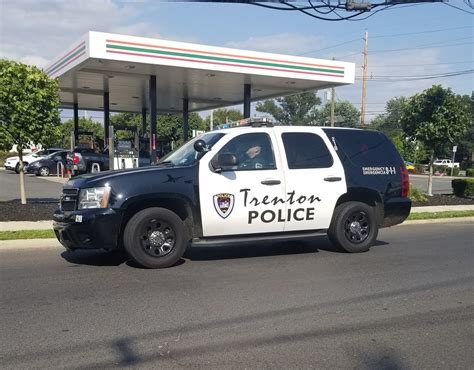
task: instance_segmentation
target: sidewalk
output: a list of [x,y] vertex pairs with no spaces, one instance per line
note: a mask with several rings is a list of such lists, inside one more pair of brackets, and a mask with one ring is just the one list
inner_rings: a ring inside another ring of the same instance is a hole
[[428,206],[416,207],[412,207],[411,212],[411,213],[430,212],[435,212],[456,211],[469,211],[474,210],[474,205],[448,205],[444,206]]
[[[50,220],[46,221],[38,221],[34,222],[24,221],[18,221],[0,222],[0,231],[8,231],[31,230],[41,230],[52,229],[53,221]],[[411,213],[430,212],[460,211],[474,211],[474,205],[452,205],[450,206],[432,206],[416,207],[412,207]]]

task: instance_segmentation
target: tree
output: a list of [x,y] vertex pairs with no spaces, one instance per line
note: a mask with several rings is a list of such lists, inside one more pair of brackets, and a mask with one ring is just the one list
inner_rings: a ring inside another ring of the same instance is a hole
[[470,116],[469,120],[470,122],[468,126],[467,132],[458,142],[459,144],[456,156],[459,161],[464,161],[464,168],[468,168],[473,166],[474,160],[474,91],[471,96],[467,95],[463,95],[462,98],[463,103],[468,111]]
[[431,153],[430,155],[428,189],[428,194],[432,196],[432,167],[435,156],[445,151],[447,146],[451,146],[467,131],[469,122],[469,112],[461,96],[453,93],[449,88],[445,89],[440,85],[433,85],[432,87],[422,92],[411,97],[406,104],[401,120],[402,127],[408,138],[422,142]]
[[36,67],[23,64],[8,60],[2,59],[0,64],[0,144],[5,149],[9,150],[16,144],[20,162],[20,185],[21,203],[26,204],[23,167],[23,151],[32,144],[48,145],[57,140],[58,136],[57,128],[60,123],[59,104],[59,89],[57,81],[49,78],[45,73]]
[[417,163],[426,159],[426,149],[422,143],[412,139],[409,139],[403,130],[401,121],[408,99],[408,98],[402,96],[400,97],[394,97],[387,102],[385,109],[386,113],[376,116],[371,123],[371,128],[384,132],[389,137],[396,147],[399,152],[405,160],[411,161]]
[[299,94],[287,96],[282,98],[278,98],[273,100],[267,100],[258,103],[256,107],[257,111],[271,114],[276,120],[283,124],[292,125],[302,125],[315,124],[317,120],[318,114],[317,106],[321,104],[320,98],[313,92],[307,92]]
[[[181,114],[166,114],[157,116],[157,136],[160,137],[168,138],[173,141],[178,145],[182,145],[183,141],[183,118]],[[141,115],[130,113],[119,113],[112,116],[110,122],[115,125],[120,125],[132,127],[139,127],[139,131],[142,132],[142,120]],[[189,126],[188,137],[192,136],[192,130],[205,130],[205,123],[198,113],[189,113]],[[150,132],[150,115],[147,115],[146,130],[145,134]],[[119,133],[118,139],[119,138],[128,136],[122,133],[121,137]]]
[[[235,109],[229,109],[221,108],[213,111],[213,124],[214,126],[218,125],[223,124],[229,121],[239,121],[243,119],[243,115],[239,110]],[[208,116],[205,120],[206,130],[210,130],[210,116]]]
[[385,114],[379,115],[371,122],[372,127],[387,134],[389,136],[393,133],[397,134],[402,131],[401,118],[403,116],[405,105],[407,104],[408,98],[401,96],[403,97],[395,97],[389,100],[386,104],[385,110],[386,112]]
[[[80,117],[79,120],[79,130],[84,131],[93,132],[95,137],[94,145],[98,147],[104,147],[103,142],[104,130],[102,125],[98,122],[94,121],[90,118]],[[73,131],[74,126],[74,122],[71,118],[61,124],[59,127],[60,138],[58,143],[60,147],[66,148],[70,148],[71,142],[71,131]],[[81,137],[78,143],[75,145],[79,144],[81,140]]]
[[[335,125],[339,127],[355,127],[358,125],[360,118],[360,112],[353,104],[348,101],[343,101],[339,102],[335,102],[334,112],[335,120]],[[331,103],[329,102],[320,110],[319,121],[324,125],[330,125]]]

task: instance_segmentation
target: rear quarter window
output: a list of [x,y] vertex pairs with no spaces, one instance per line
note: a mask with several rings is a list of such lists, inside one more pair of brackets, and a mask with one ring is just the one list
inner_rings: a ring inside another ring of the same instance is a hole
[[324,129],[337,153],[342,161],[348,161],[353,165],[358,167],[363,166],[376,166],[401,165],[401,158],[391,141],[383,134],[377,131],[355,130],[346,130]]

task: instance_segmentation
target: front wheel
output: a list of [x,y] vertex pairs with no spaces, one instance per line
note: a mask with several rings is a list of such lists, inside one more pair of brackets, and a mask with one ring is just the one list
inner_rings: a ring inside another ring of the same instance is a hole
[[155,207],[142,210],[137,213],[130,219],[125,228],[123,239],[125,249],[131,258],[140,265],[147,268],[164,268],[172,266],[179,260],[186,250],[187,240],[185,236],[185,230],[183,222],[175,213],[167,209]]
[[352,201],[341,204],[336,207],[330,227],[328,231],[328,236],[332,243],[341,248],[347,252],[354,253],[367,252],[376,240],[378,233],[378,226],[374,208],[364,203]]
[[38,172],[40,176],[44,176],[45,177],[49,176],[50,172],[50,169],[47,167],[44,166],[40,168]]

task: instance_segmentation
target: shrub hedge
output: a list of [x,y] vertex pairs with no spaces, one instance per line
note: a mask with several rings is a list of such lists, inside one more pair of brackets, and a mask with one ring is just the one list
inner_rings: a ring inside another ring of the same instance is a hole
[[452,180],[452,185],[453,191],[456,196],[463,197],[474,197],[474,179],[456,179]]

